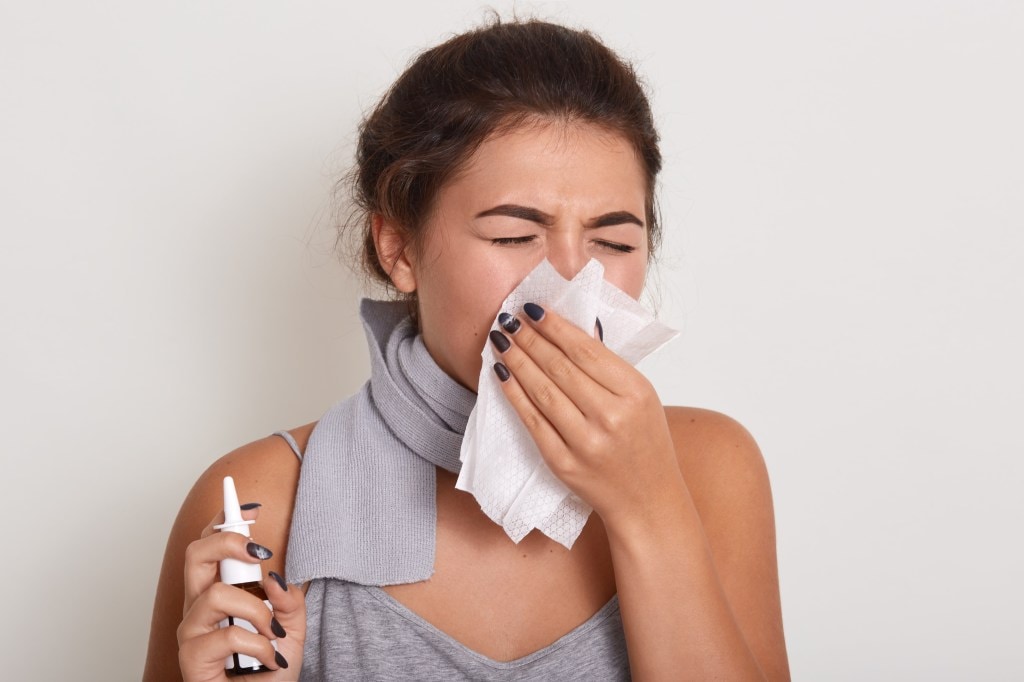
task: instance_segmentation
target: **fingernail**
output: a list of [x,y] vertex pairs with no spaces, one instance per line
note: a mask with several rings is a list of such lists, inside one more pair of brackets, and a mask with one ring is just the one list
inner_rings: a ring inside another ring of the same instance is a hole
[[510,377],[510,373],[506,366],[501,363],[496,363],[493,368],[500,381],[503,383],[507,381]]
[[280,652],[275,652],[275,661],[279,668],[288,669],[288,662]]
[[542,319],[545,313],[544,309],[540,305],[529,302],[524,304],[523,309],[524,311],[531,320],[538,322]]
[[603,327],[601,322],[599,318],[595,318],[596,320],[596,326],[599,338],[603,343]]
[[255,558],[262,560],[270,559],[273,555],[271,550],[263,546],[253,542],[249,542],[246,546],[246,551]]
[[503,353],[510,348],[511,344],[507,337],[499,331],[495,330],[492,330],[489,335],[491,341],[500,353]]
[[251,502],[240,505],[239,510],[251,510],[256,509],[262,506],[261,503],[255,502]]
[[519,329],[521,324],[518,319],[508,313],[502,312],[498,317],[499,324],[510,334],[515,334]]
[[288,586],[281,575],[273,571],[269,571],[268,575],[277,582],[283,591],[288,591]]
[[[273,633],[279,638],[286,638],[286,633],[284,629],[276,619],[277,618],[272,617],[270,626]],[[286,665],[283,667],[287,667]]]

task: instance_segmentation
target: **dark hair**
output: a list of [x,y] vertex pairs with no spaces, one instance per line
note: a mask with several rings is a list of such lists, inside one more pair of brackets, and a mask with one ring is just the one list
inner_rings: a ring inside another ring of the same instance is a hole
[[459,35],[419,55],[391,87],[360,126],[355,168],[349,178],[357,211],[348,225],[360,227],[363,267],[372,278],[389,285],[388,273],[380,265],[371,230],[373,216],[378,213],[406,230],[414,246],[441,190],[486,139],[538,118],[595,124],[625,137],[634,148],[645,172],[648,239],[652,254],[661,238],[654,192],[656,177],[661,167],[661,153],[648,99],[632,67],[588,32],[534,20],[522,22],[495,23]]

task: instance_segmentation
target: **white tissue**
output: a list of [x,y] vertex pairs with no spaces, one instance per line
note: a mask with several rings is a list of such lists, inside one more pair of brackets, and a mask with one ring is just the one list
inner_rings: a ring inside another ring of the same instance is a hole
[[[582,530],[592,509],[555,477],[544,461],[530,434],[503,393],[493,368],[498,356],[488,342],[483,350],[477,402],[470,415],[460,452],[462,467],[455,487],[472,494],[490,519],[502,526],[509,537],[517,543],[534,528],[570,549]],[[562,316],[589,333],[594,333],[596,318],[601,319],[605,345],[633,365],[679,334],[659,322],[631,297],[603,279],[604,268],[598,260],[592,260],[569,282],[545,259],[506,298],[501,308],[502,312],[518,313],[525,302],[533,302]],[[499,330],[496,318],[491,327]]]

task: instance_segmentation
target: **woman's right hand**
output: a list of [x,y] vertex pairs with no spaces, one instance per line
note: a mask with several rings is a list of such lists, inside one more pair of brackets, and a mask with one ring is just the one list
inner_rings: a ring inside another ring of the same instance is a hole
[[[238,533],[214,531],[213,525],[223,522],[222,512],[207,525],[199,539],[188,545],[185,556],[183,619],[177,630],[179,664],[184,682],[222,682],[226,680],[225,659],[235,652],[253,656],[273,671],[258,675],[258,682],[281,682],[298,680],[301,667],[306,622],[303,590],[297,586],[288,586],[273,572],[264,582],[264,589],[274,609],[273,614],[258,597],[218,580],[219,560],[231,557],[249,563],[257,563],[269,557],[265,549]],[[238,626],[220,627],[220,622],[230,615],[251,622],[259,633],[252,633]],[[259,509],[243,511],[243,518],[256,519]],[[277,652],[270,642],[276,638]]]

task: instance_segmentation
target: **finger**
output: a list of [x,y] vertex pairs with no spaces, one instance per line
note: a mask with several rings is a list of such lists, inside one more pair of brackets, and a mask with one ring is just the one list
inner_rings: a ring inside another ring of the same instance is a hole
[[[251,502],[240,505],[243,520],[256,520],[259,515],[259,510],[262,505],[257,502]],[[213,517],[210,522],[203,530],[200,537],[204,538],[218,531],[214,527],[223,523],[224,519],[223,510]]]
[[275,670],[288,667],[287,661],[274,647],[267,638],[259,634],[250,632],[238,626],[230,626],[212,631],[204,635],[184,640],[179,647],[179,665],[183,671],[209,667],[213,672],[218,670],[223,674],[224,660],[236,653],[252,657],[267,667]]
[[[613,395],[576,365],[559,347],[550,341],[529,325],[522,325],[512,337],[515,346],[520,347],[540,369],[546,377],[552,381],[585,416],[589,417],[601,411]],[[491,331],[491,340],[497,352],[510,356],[509,361],[505,363],[522,381],[532,396],[530,379],[522,377],[513,365],[511,343],[506,335],[498,331]]]
[[[585,427],[585,415],[567,394],[535,361],[523,348],[513,344],[502,333],[493,331],[490,340],[500,354],[500,361],[515,378],[527,397],[561,435],[566,440],[570,440],[574,432]],[[538,334],[533,337],[548,345]],[[562,371],[568,372],[571,368],[563,367]],[[526,334],[525,329],[519,334]]]
[[219,532],[188,544],[185,552],[184,575],[184,610],[187,611],[192,602],[203,592],[217,581],[220,559],[231,558],[254,564],[272,557],[272,551],[252,541],[241,534],[230,532]]
[[306,633],[306,612],[303,585],[287,585],[282,577],[271,570],[264,582],[265,591],[274,608],[274,616],[287,632],[289,637],[278,641],[277,648],[295,665],[301,663]]
[[298,633],[304,637],[306,622],[304,595],[301,586],[293,585],[289,586],[280,575],[270,570],[264,584],[265,590],[274,610],[274,615],[281,625],[289,632]]
[[[524,319],[529,323],[527,326],[537,331],[549,341],[560,349],[571,361],[596,382],[614,395],[625,395],[633,390],[630,380],[632,368],[599,340],[594,338],[559,315],[534,303],[526,303],[524,307]],[[604,331],[603,327],[599,327],[599,335],[603,338]]]
[[195,600],[179,626],[178,633],[179,642],[204,635],[219,628],[222,621],[228,618],[247,620],[258,632],[269,639],[283,638],[287,636],[287,632],[264,601],[257,596],[235,586],[222,583],[215,583]]
[[569,452],[567,445],[558,431],[537,407],[523,389],[521,385],[504,364],[499,362],[494,365],[494,370],[498,377],[505,395],[527,429],[552,471],[556,472],[563,463]]
[[290,585],[285,582],[284,578],[274,571],[268,571],[268,579],[264,581],[264,587],[269,599],[274,607],[275,611],[284,614],[290,614],[304,608],[304,593],[302,585]]

